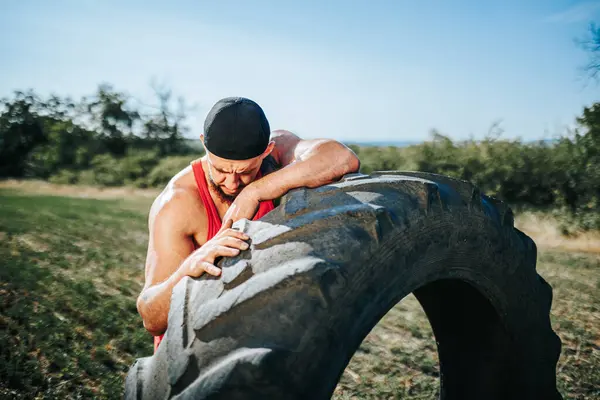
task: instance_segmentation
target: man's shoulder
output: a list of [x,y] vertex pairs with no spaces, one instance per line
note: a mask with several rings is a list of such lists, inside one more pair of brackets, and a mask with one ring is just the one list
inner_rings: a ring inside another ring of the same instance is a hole
[[271,132],[271,138],[275,143],[275,147],[279,146],[284,145],[291,141],[294,142],[302,139],[299,136],[288,130],[282,129],[278,129]]
[[168,219],[178,223],[183,220],[184,221],[189,220],[189,216],[192,211],[196,214],[204,209],[204,205],[199,196],[193,173],[191,166],[188,166],[174,176],[155,199],[151,207],[150,214],[150,220],[163,219]]

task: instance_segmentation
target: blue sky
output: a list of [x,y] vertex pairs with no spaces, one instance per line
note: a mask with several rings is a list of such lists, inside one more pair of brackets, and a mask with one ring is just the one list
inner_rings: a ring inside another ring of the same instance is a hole
[[481,138],[494,121],[500,120],[505,137],[519,137],[529,140],[551,137],[572,125],[584,106],[600,100],[600,87],[584,80],[579,69],[588,57],[573,42],[586,33],[589,21],[600,21],[600,1],[590,2],[556,0],[534,1],[327,1],[145,1],[81,0],[59,1],[8,0],[0,2],[0,96],[9,96],[13,90],[32,88],[42,94],[54,93],[78,97],[93,93],[100,82],[107,82],[145,102],[152,102],[151,78],[167,84],[197,108],[189,117],[193,137],[199,136],[206,113],[216,100],[228,96],[247,96],[262,105],[274,129],[287,128],[306,138],[325,137],[356,141],[425,140],[433,128],[456,139]]

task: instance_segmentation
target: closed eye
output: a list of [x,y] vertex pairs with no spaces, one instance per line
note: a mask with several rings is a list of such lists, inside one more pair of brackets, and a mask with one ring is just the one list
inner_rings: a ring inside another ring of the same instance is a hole
[[[240,175],[245,175],[243,176],[250,175],[252,171],[243,171],[241,172],[237,172],[234,174]],[[235,173],[233,172],[226,171],[215,168],[216,171],[223,174],[233,174]]]

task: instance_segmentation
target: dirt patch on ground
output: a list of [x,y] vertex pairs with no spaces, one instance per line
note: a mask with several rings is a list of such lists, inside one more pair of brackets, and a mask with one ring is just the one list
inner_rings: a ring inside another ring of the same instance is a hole
[[107,187],[107,188],[91,186],[67,185],[53,184],[45,181],[33,180],[4,180],[0,182],[0,188],[6,188],[15,189],[30,194],[46,194],[62,196],[84,198],[107,199],[136,197],[153,198],[157,196],[161,190],[153,188],[151,189],[144,189],[128,187]]
[[530,213],[524,213],[516,217],[515,226],[533,239],[538,247],[549,249],[556,249],[577,252],[600,253],[600,232],[582,232],[569,236],[565,236],[561,233],[558,222],[551,217]]
[[42,240],[39,236],[33,234],[27,233],[19,235],[15,236],[15,238],[19,243],[34,251],[39,253],[42,252],[46,252],[50,249],[46,242]]

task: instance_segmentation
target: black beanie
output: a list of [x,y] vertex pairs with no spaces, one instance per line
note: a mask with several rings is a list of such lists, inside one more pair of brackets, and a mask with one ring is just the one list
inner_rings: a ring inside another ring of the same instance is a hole
[[221,158],[233,160],[244,160],[260,156],[266,149],[270,139],[270,128],[269,123],[261,107],[252,100],[241,97],[228,97],[218,101],[209,112],[204,124],[204,145],[208,151]]

